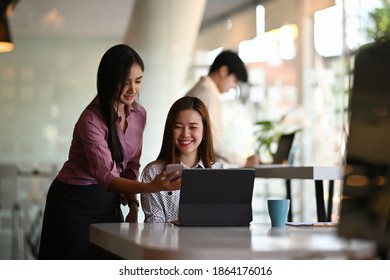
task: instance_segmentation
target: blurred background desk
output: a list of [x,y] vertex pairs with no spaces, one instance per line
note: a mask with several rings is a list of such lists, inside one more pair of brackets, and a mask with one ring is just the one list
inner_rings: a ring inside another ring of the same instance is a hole
[[335,227],[315,227],[311,226],[299,227],[287,226],[281,229],[271,228],[270,224],[255,223],[248,227],[179,227],[166,223],[113,223],[111,224],[92,224],[90,228],[90,238],[91,242],[125,259],[234,259],[348,259],[371,259],[376,257],[376,247],[374,242],[343,239],[337,236],[337,231]]
[[54,168],[51,173],[50,166],[41,170],[25,168],[22,170],[14,164],[8,164],[0,163],[0,259],[36,259],[39,245],[42,216],[47,192],[52,180],[56,175]]
[[[341,180],[343,177],[343,167],[337,166],[295,166],[272,164],[270,165],[260,165],[255,168],[255,174],[256,178],[275,178],[286,179],[286,197],[290,200],[289,221],[292,221],[292,210],[291,183],[290,179],[307,179],[314,180],[315,184],[315,191],[318,222],[324,222],[331,221],[332,208],[334,185],[334,180]],[[327,204],[327,212],[325,208],[323,181],[328,179],[329,183],[329,194]]]

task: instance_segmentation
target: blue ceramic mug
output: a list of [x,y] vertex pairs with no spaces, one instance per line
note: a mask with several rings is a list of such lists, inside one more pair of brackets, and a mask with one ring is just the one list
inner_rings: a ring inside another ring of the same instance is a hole
[[268,202],[268,210],[271,221],[271,222],[272,227],[285,227],[287,220],[288,213],[289,209],[289,203],[290,203],[289,199],[268,199],[267,204]]

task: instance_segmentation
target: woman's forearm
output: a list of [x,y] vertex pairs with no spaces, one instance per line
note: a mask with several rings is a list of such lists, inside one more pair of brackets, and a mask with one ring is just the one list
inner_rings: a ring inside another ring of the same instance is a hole
[[137,193],[150,192],[154,192],[154,191],[149,183],[145,183],[120,177],[118,177],[111,181],[111,182],[108,188],[109,191],[113,191],[126,194],[126,195],[130,196]]
[[181,186],[181,178],[173,179],[179,176],[179,172],[177,171],[167,175],[164,173],[166,172],[158,174],[154,180],[149,183],[145,183],[141,182],[120,177],[118,177],[112,180],[108,188],[109,191],[115,191],[127,195],[131,195],[137,193],[152,193],[156,192],[163,191],[179,190]]

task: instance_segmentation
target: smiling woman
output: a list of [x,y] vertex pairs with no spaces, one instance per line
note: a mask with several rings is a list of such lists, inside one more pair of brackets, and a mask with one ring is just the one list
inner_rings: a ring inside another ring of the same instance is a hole
[[[149,163],[145,168],[142,174],[142,182],[149,182],[154,180],[155,176],[169,166],[173,164],[182,164],[184,168],[210,168],[219,169],[223,168],[223,164],[216,162],[214,150],[210,119],[207,108],[203,102],[197,97],[192,97],[186,96],[177,100],[171,107],[168,113],[165,124],[163,140],[160,152],[156,160]],[[180,191],[162,191],[158,193],[141,194],[142,209],[145,215],[145,222],[162,223],[178,219],[178,210]]]

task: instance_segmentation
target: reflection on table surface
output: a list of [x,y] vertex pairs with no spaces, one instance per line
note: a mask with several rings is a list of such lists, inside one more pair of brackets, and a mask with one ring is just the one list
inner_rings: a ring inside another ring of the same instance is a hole
[[300,227],[290,226],[283,228],[273,228],[268,224],[255,223],[248,227],[178,227],[168,223],[117,223],[113,224],[91,224],[91,241],[125,259],[368,259],[375,258],[375,244],[368,241],[343,239],[337,236],[337,227],[322,227],[304,226]]

